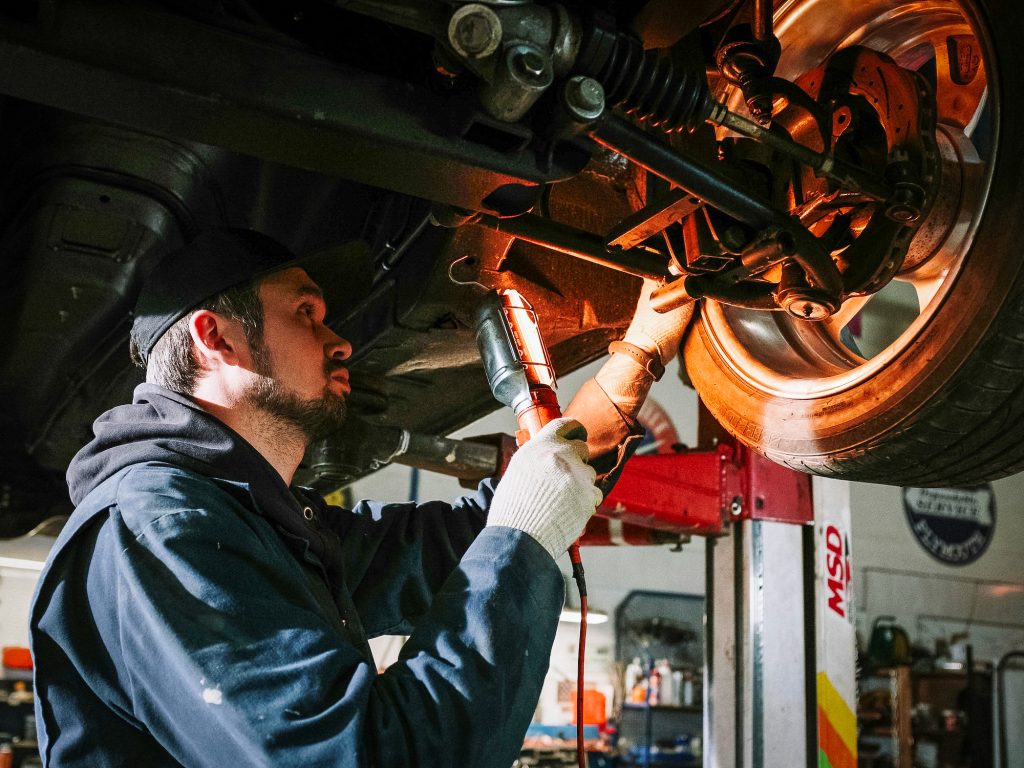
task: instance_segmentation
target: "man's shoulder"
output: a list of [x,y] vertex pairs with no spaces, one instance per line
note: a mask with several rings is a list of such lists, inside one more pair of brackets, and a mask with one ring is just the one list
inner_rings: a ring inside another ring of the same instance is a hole
[[117,484],[117,497],[134,492],[160,493],[172,496],[176,494],[190,495],[199,492],[207,492],[216,493],[220,488],[219,481],[198,471],[159,461],[151,461],[133,465],[125,470]]
[[126,469],[108,493],[105,506],[114,507],[124,524],[137,536],[152,526],[156,521],[172,517],[184,519],[203,518],[215,513],[244,510],[248,494],[247,488],[239,484],[229,484],[192,470],[160,462],[148,462]]

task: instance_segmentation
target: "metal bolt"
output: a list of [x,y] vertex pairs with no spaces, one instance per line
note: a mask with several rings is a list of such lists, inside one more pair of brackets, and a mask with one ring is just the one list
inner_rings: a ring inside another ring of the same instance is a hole
[[798,318],[806,320],[822,320],[831,316],[832,312],[831,308],[824,304],[810,299],[797,299],[788,304],[787,309],[791,314]]
[[728,249],[734,252],[738,252],[747,244],[748,240],[743,228],[737,225],[733,225],[726,228],[721,235],[721,241]]
[[892,197],[887,203],[885,213],[888,218],[899,223],[913,223],[921,217],[922,211],[922,195],[913,187],[909,185],[899,185]]
[[777,303],[792,316],[803,320],[814,321],[820,321],[832,316],[839,308],[841,303],[838,299],[804,284],[802,280],[798,280],[796,285],[791,284],[781,289],[776,296]]
[[911,223],[917,220],[920,216],[920,211],[912,207],[900,206],[892,206],[886,212],[887,216],[894,221],[902,223]]
[[605,106],[605,95],[603,87],[600,82],[592,78],[584,76],[574,76],[566,83],[564,93],[566,105],[574,117],[586,121],[594,120],[601,115]]
[[734,496],[732,500],[730,507],[730,512],[733,517],[737,517],[741,515],[742,511],[742,498],[739,496]]
[[477,54],[486,49],[491,39],[491,29],[485,14],[474,14],[463,17],[459,22],[455,31],[460,47],[468,53]]
[[523,50],[516,52],[512,59],[512,65],[514,70],[521,76],[528,80],[542,80],[545,73],[546,61],[538,52],[530,50]]
[[480,4],[470,4],[460,8],[453,14],[449,23],[448,34],[450,44],[462,57],[473,59],[485,58],[497,50],[502,38],[502,26],[499,18],[491,9]]
[[567,96],[574,105],[583,109],[598,109],[604,104],[604,91],[602,85],[594,79],[589,77],[574,77],[569,82],[567,88]]

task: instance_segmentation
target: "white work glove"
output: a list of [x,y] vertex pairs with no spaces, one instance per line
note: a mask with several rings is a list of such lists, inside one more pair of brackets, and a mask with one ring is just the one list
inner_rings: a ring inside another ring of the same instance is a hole
[[645,279],[633,318],[622,340],[628,342],[659,356],[662,365],[667,365],[677,354],[682,339],[693,315],[697,302],[690,301],[675,309],[664,313],[657,312],[651,307],[650,295],[661,285],[657,281]]
[[[622,340],[640,348],[658,359],[664,367],[677,355],[680,344],[693,317],[696,303],[691,301],[667,313],[658,313],[650,305],[650,295],[660,285],[656,281],[645,279],[633,319]],[[635,418],[649,391],[654,379],[641,363],[625,353],[614,353],[596,375],[595,380],[621,412],[630,418]]]
[[520,530],[530,535],[555,558],[561,555],[580,535],[602,498],[602,493],[595,485],[595,470],[587,465],[588,453],[583,425],[573,419],[560,418],[549,423],[514,455],[497,487],[489,509],[487,526],[504,526]]

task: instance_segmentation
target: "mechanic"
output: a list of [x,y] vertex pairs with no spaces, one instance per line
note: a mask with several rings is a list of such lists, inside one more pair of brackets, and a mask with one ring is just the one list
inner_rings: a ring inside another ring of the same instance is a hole
[[[476,494],[450,504],[361,502],[351,511],[329,506],[314,491],[291,484],[308,443],[338,429],[344,417],[351,345],[326,327],[322,292],[293,254],[263,234],[213,228],[157,264],[140,295],[132,332],[133,350],[146,365],[146,382],[136,388],[132,404],[111,409],[94,423],[95,438],[74,458],[67,475],[75,511],[55,545],[37,588],[31,620],[41,754],[46,766],[101,766],[510,766],[538,701],[563,600],[563,578],[555,561],[582,530],[601,498],[580,423],[567,417],[551,423],[513,457],[501,482],[483,481]],[[637,434],[634,417],[659,365],[675,354],[689,311],[667,318],[649,311],[645,293],[622,347],[566,411],[597,424],[591,439],[617,463]],[[379,675],[365,638],[385,634],[410,634],[399,661]]]

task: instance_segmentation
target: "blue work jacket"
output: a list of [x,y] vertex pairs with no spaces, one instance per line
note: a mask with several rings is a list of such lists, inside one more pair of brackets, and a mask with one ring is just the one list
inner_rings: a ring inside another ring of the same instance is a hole
[[[39,582],[31,616],[40,745],[45,765],[62,767],[257,766],[443,766],[508,768],[516,757],[539,696],[563,599],[563,579],[552,557],[530,536],[506,527],[483,527],[493,488],[490,481],[457,503],[393,504],[362,502],[351,511],[329,506],[309,489],[274,487],[258,472],[259,482],[245,482],[224,469],[238,458],[175,462],[163,436],[150,448],[103,466],[117,469],[89,489],[59,538]],[[216,432],[216,438],[255,461],[229,430],[185,398],[143,384],[133,404],[157,412],[159,430],[171,416]],[[397,663],[378,675],[365,638],[384,634],[411,634]],[[135,430],[138,410],[98,420],[97,429]]]

